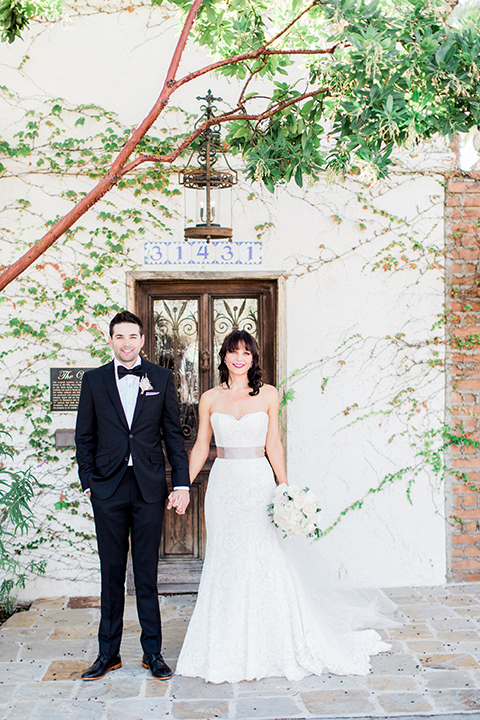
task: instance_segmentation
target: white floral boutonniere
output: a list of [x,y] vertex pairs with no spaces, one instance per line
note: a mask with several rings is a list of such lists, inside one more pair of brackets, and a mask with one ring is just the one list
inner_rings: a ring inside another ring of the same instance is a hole
[[139,385],[142,395],[146,392],[148,391],[152,391],[153,387],[150,382],[147,376],[147,374],[145,374],[140,380]]

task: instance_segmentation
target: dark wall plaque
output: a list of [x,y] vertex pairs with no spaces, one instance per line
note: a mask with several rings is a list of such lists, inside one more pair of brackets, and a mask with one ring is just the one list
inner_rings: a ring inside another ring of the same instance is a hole
[[84,368],[71,367],[67,368],[50,368],[50,389],[51,411],[56,412],[62,412],[77,411],[81,387],[81,383],[84,373],[93,368]]

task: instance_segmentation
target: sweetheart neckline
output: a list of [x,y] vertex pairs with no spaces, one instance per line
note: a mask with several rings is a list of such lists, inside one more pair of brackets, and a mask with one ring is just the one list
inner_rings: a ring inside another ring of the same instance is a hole
[[220,415],[224,415],[232,418],[239,422],[244,418],[251,415],[262,414],[266,415],[268,418],[268,413],[265,411],[258,411],[247,413],[246,413],[239,418],[230,413],[226,413],[217,411],[215,411],[211,413],[210,417],[211,417],[215,414]]

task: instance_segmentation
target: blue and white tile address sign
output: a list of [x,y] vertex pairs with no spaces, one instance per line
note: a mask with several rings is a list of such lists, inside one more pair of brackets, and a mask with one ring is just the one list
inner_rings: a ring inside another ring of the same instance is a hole
[[193,240],[191,241],[150,241],[144,243],[144,263],[148,265],[179,264],[218,264],[225,265],[236,264],[257,265],[262,263],[262,242],[231,241],[213,241],[209,242]]

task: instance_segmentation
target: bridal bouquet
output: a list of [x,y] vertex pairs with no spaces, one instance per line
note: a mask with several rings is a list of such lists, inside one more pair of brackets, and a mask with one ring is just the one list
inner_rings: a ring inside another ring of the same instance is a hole
[[291,537],[297,535],[301,535],[312,538],[318,538],[323,534],[315,519],[317,514],[321,511],[316,495],[308,488],[303,488],[293,485],[279,484],[274,491],[273,501],[268,507],[268,513],[271,517],[274,524],[284,533],[284,537]]

